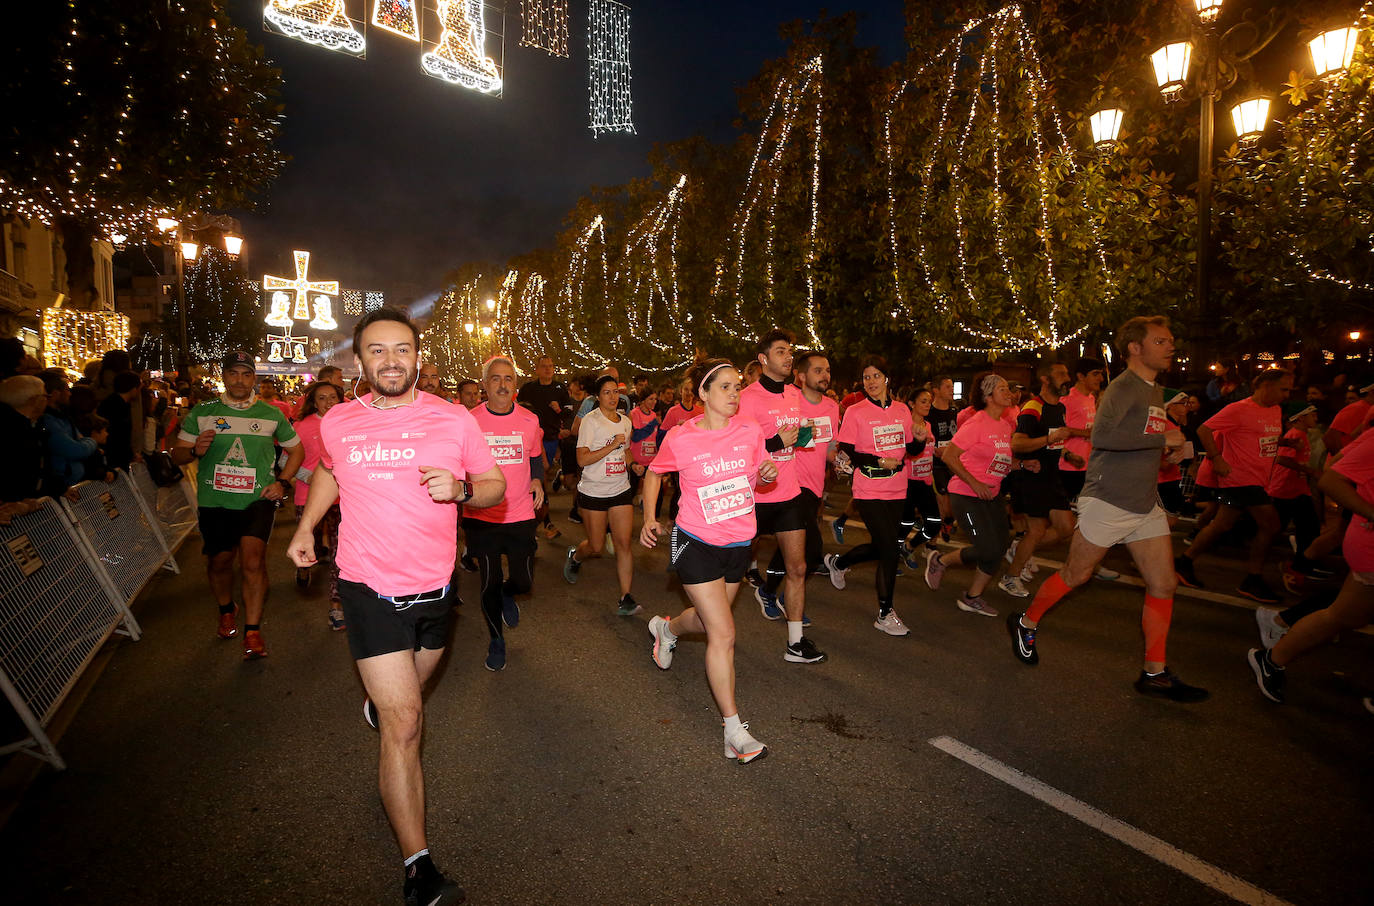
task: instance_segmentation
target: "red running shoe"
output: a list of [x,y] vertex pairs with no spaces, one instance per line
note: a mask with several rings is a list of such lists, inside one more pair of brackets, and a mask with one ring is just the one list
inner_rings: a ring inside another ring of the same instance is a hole
[[238,609],[237,604],[232,611],[228,613],[221,613],[219,616],[219,623],[217,633],[218,637],[222,639],[228,639],[232,638],[238,634],[238,630],[235,618]]
[[253,660],[268,656],[261,632],[257,630],[250,630],[245,633],[243,642],[244,646],[244,660]]

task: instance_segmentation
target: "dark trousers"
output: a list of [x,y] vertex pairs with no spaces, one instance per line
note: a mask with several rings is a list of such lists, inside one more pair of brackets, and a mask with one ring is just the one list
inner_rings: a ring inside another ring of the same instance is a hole
[[837,558],[835,565],[844,570],[859,563],[876,560],[875,583],[880,617],[891,611],[899,556],[898,544],[902,537],[901,520],[905,500],[888,500],[856,498],[854,502],[870,533],[871,541],[854,547]]
[[[807,520],[805,528],[805,550],[807,574],[814,572],[821,564],[824,552],[819,526],[820,498],[804,487],[800,493],[802,497],[802,505],[806,507],[808,512],[814,514],[813,518]],[[780,546],[775,552],[766,569],[765,590],[771,594],[776,594],[785,577],[785,565]]]

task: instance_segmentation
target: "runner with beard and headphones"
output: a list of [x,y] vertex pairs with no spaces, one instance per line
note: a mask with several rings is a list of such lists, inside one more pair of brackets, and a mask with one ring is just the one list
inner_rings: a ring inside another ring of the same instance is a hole
[[312,477],[310,494],[288,552],[298,568],[315,563],[313,527],[337,499],[342,513],[338,546],[339,586],[350,649],[367,693],[363,716],[380,731],[379,788],[385,809],[403,855],[406,903],[451,904],[463,902],[463,889],[440,873],[429,856],[424,824],[424,785],[420,757],[424,688],[444,654],[449,623],[458,503],[473,508],[491,507],[504,501],[506,482],[474,418],[466,409],[417,390],[419,331],[403,312],[385,307],[363,316],[354,331],[354,348],[360,370],[373,391],[367,396],[335,406],[320,425],[324,454]]

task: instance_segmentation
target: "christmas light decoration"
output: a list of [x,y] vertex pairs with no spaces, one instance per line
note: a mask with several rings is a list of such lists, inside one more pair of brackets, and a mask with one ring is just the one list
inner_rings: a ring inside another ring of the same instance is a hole
[[474,90],[491,94],[501,89],[502,79],[497,63],[485,54],[486,33],[483,0],[438,0],[438,16],[442,29],[437,43],[422,55],[421,62],[424,71],[433,77]]
[[567,0],[521,0],[521,13],[522,29],[520,45],[544,50],[556,57],[569,57]]
[[594,134],[606,132],[635,133],[632,116],[630,49],[630,9],[616,0],[590,0],[588,12],[588,44],[590,127]]
[[345,316],[361,316],[364,312],[364,297],[362,291],[356,290],[342,290],[341,295],[341,301]]
[[[805,285],[804,310],[804,341],[813,348],[821,347],[815,308],[814,264],[819,226],[819,201],[822,143],[822,59],[816,56],[803,64],[797,72],[779,79],[763,122],[743,194],[732,224],[727,245],[729,264],[717,272],[713,295],[731,302],[732,318],[722,325],[738,339],[751,340],[764,324],[751,324],[743,315],[745,295],[755,290],[745,287],[746,276],[757,270],[746,266],[746,255],[756,242],[752,234],[762,231],[763,294],[770,306],[777,300],[775,246],[778,204],[793,145],[793,133],[804,115],[810,119],[802,133],[810,139],[809,176],[809,219],[803,259],[792,267],[802,273]],[[797,140],[801,153],[806,153],[805,138]]]
[[385,295],[383,292],[371,291],[365,292],[365,310],[369,312],[377,310],[385,306]]
[[129,348],[129,318],[125,315],[112,312],[99,312],[57,308],[43,308],[42,313],[43,356],[47,367],[61,367],[73,376],[79,376],[88,361],[98,359],[110,350]]
[[377,27],[418,43],[421,39],[418,10],[413,0],[375,0],[371,22]]
[[[956,321],[963,332],[987,345],[948,345],[943,348],[963,352],[1029,350],[1045,346],[1057,348],[1080,335],[1088,325],[1061,334],[1058,322],[1060,291],[1049,207],[1060,188],[1051,182],[1052,157],[1076,170],[1066,128],[1052,102],[1033,37],[1022,18],[1021,7],[1013,5],[966,23],[960,32],[891,95],[885,118],[884,137],[888,190],[888,236],[896,303],[891,317],[915,322],[919,308],[909,297],[904,269],[913,257],[921,280],[921,294],[935,313]],[[1029,107],[1035,178],[1023,191],[1031,194],[1038,246],[1032,260],[1042,263],[1043,287],[1018,285],[1009,241],[1008,198],[1014,198],[1006,183],[1001,147],[1012,132],[1002,118],[1004,84],[1009,82],[1018,108]],[[941,76],[936,127],[919,135],[920,151],[896,148],[892,124],[909,88]],[[992,252],[1000,262],[1001,287],[984,278],[982,283],[969,271],[971,228],[976,224],[990,228]],[[951,200],[956,223],[952,275],[945,254],[935,252],[937,242],[948,241],[948,237],[931,235],[928,225],[936,223],[935,190],[942,189]],[[1104,302],[1114,297],[1117,285],[1106,259],[1100,227],[1083,198],[1082,202],[1095,239],[1091,253],[1102,280]],[[898,163],[914,156],[922,160],[913,211],[899,200],[897,178]],[[985,309],[985,291],[1008,301],[1020,314],[1008,324],[1001,318],[995,328],[976,316]],[[971,208],[968,179],[985,177],[990,170],[989,210]],[[915,248],[908,251],[900,240],[899,220],[915,232]],[[998,54],[1010,49],[1018,61],[1008,72],[1001,71]],[[972,68],[971,60],[978,69],[966,81],[980,90],[961,90],[960,74]],[[956,107],[967,103],[967,113],[956,123]],[[975,42],[974,31],[982,33],[982,47]]]
[[264,9],[264,25],[270,31],[327,49],[362,57],[365,51],[365,42],[353,20],[348,16],[344,0],[269,0]]
[[269,349],[268,362],[279,363],[288,360],[297,364],[304,364],[308,362],[305,350],[306,337],[292,336],[291,328],[287,327],[281,334],[268,334],[266,339]]
[[[678,227],[688,178],[683,174],[668,192],[666,197],[630,228],[613,280],[624,303],[626,318],[625,328],[614,343],[616,357],[637,370],[654,371],[679,368],[691,363],[694,345],[687,327],[693,317],[681,308],[677,268]],[[666,340],[659,339],[655,324],[655,308],[660,312],[658,322],[666,321],[671,329]],[[646,345],[652,354],[646,359],[639,352]],[[665,235],[668,241],[660,244]]]
[[[593,349],[578,324],[587,325],[589,320],[606,318],[610,306],[609,291],[610,278],[606,252],[606,242],[603,216],[596,213],[575,243],[559,298],[556,312],[557,322],[567,326],[567,352],[573,366],[579,368],[600,368],[608,359]],[[586,289],[593,239],[599,253],[599,281],[596,269],[591,269],[591,278],[599,284],[599,292],[594,292],[589,299]]]
[[308,297],[310,293],[323,294],[315,296],[317,301],[327,296],[335,296],[339,294],[339,285],[337,281],[309,281],[308,276],[310,252],[296,249],[293,253],[295,265],[296,276],[294,280],[287,278],[268,275],[263,278],[263,288],[270,291],[279,290],[295,294],[294,303],[287,324],[281,324],[282,316],[278,309],[279,301],[277,292],[273,296],[273,309],[265,321],[276,326],[288,326],[290,321],[310,319],[311,315]]

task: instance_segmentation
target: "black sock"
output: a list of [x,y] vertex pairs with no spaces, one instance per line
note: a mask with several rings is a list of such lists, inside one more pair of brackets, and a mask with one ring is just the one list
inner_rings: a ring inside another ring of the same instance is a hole
[[843,526],[847,521],[848,516],[842,513],[834,519],[834,523],[838,525]]
[[260,624],[247,624],[247,622],[244,626],[245,631],[260,631]]
[[219,605],[219,612],[222,614],[230,614],[234,612],[236,605],[231,601],[228,603],[223,605]]
[[424,883],[436,877],[440,874],[429,855],[426,851],[408,865],[404,866],[405,876],[405,887],[408,893],[416,884]]
[[1271,650],[1266,649],[1261,658],[1267,668],[1271,670],[1280,671],[1284,669],[1273,662],[1271,655]]

